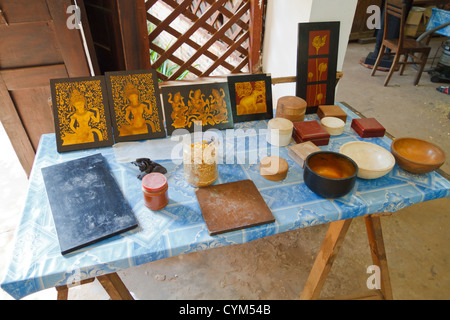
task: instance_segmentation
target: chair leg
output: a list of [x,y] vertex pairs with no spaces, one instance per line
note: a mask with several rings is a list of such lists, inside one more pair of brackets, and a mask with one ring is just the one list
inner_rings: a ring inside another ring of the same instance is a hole
[[414,83],[414,85],[418,85],[419,82],[423,71],[427,62],[428,57],[430,50],[428,50],[420,54],[420,66],[415,78]]
[[374,66],[373,67],[371,74],[371,76],[374,76],[377,69],[379,65],[380,64],[385,52],[386,48],[386,46],[382,45],[380,49],[379,54],[376,61]]
[[408,54],[406,53],[402,56],[404,56],[403,61],[401,63],[400,75],[403,75],[406,65],[408,58]]
[[394,60],[391,66],[387,77],[385,81],[384,86],[387,86],[394,72],[399,60],[400,56],[401,55],[397,52],[395,55]]

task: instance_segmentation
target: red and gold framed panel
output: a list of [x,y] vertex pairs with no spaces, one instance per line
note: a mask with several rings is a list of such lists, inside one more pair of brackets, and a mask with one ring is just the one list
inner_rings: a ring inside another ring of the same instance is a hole
[[306,114],[316,113],[319,105],[333,105],[335,97],[336,76],[339,39],[340,21],[332,22],[321,22],[299,23],[299,37],[297,57],[297,66],[296,95],[307,102]]
[[163,112],[161,104],[158,82],[155,70],[140,70],[138,71],[127,71],[109,72],[105,73],[107,87],[108,89],[114,137],[116,142],[121,142],[139,140],[144,140],[158,138],[164,138],[166,135],[163,118]]
[[82,78],[51,79],[50,81],[57,146],[58,152],[62,152],[93,148],[111,146],[114,142],[112,132],[107,93],[104,77],[86,77]]
[[230,104],[230,97],[227,82],[204,82],[173,86],[165,86],[161,88],[165,115],[167,134],[170,135],[177,129],[185,129],[189,132],[194,132],[194,125],[200,122],[204,130],[213,129],[230,129],[234,127],[233,119]]
[[246,121],[261,120],[273,118],[272,92],[271,81],[271,76],[264,74],[252,74],[250,75],[243,75],[229,76],[228,81],[231,105],[234,123]]

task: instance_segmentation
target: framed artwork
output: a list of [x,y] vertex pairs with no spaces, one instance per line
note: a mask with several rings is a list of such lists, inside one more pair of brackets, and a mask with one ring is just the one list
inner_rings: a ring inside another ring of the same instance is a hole
[[207,130],[212,128],[219,129],[229,129],[234,127],[229,95],[228,84],[224,82],[213,83],[198,83],[186,85],[172,86],[161,87],[163,100],[167,133],[169,136],[177,129],[185,129],[189,132],[194,132],[194,125],[201,121],[202,129]]
[[93,148],[111,146],[114,142],[112,132],[107,93],[104,77],[86,77],[82,78],[50,79],[57,146],[58,153],[61,152]]
[[297,58],[297,66],[296,95],[307,102],[306,114],[316,113],[319,105],[334,105],[336,80],[338,49],[339,41],[340,21],[335,22],[323,22],[299,23],[299,34]]
[[246,121],[261,120],[273,118],[272,92],[271,81],[271,77],[265,74],[253,74],[251,75],[245,75],[229,76],[228,81],[233,119],[234,123]]
[[160,94],[156,72],[155,70],[141,70],[137,71],[129,71],[109,72],[105,73],[106,81],[109,95],[111,119],[113,127],[113,133],[116,142],[120,142],[140,140],[145,140],[157,138],[164,138],[166,135],[163,119],[163,112],[160,99]]

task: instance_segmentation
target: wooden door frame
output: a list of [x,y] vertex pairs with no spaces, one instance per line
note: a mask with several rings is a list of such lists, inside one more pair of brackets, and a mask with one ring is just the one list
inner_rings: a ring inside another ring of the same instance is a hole
[[125,65],[125,70],[133,70],[150,69],[150,51],[147,39],[147,22],[146,15],[145,0],[117,0],[117,7],[119,15],[119,22],[121,33],[123,46]]

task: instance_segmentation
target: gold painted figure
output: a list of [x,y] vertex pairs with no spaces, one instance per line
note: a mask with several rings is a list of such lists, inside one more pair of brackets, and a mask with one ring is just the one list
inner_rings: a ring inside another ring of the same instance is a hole
[[172,126],[175,128],[186,128],[191,127],[194,122],[202,122],[202,125],[214,125],[228,122],[228,111],[225,99],[226,95],[224,89],[212,89],[209,99],[203,94],[201,89],[189,91],[187,107],[183,100],[184,98],[181,94],[181,92],[176,92],[172,97],[172,93],[168,93],[168,101],[172,106],[172,111],[171,115],[172,121]]
[[188,105],[190,108],[190,112],[191,114],[200,115],[204,113],[204,106],[209,105],[209,101],[208,100],[204,100],[205,95],[201,93],[203,92],[199,89],[194,92],[195,91],[190,91],[189,96],[190,100],[188,101]]
[[194,121],[201,121],[203,125],[207,125],[212,120],[212,116],[210,114],[210,107],[208,99],[204,100],[205,96],[200,89],[194,91],[190,91],[188,104],[189,108],[188,125],[190,128]]
[[119,127],[120,136],[136,135],[143,134],[148,134],[148,129],[147,124],[149,124],[153,132],[155,132],[155,124],[152,122],[144,119],[144,112],[151,116],[153,110],[148,106],[150,105],[140,102],[139,97],[139,93],[136,87],[131,84],[127,84],[125,88],[125,96],[129,102],[125,109],[125,118],[126,124]]
[[99,141],[104,141],[101,132],[92,126],[100,122],[100,113],[98,107],[92,107],[89,111],[86,107],[86,99],[82,93],[75,89],[72,93],[70,99],[70,103],[71,107],[75,108],[75,112],[70,117],[70,122],[69,126],[73,133],[67,132],[62,136],[63,144],[61,145],[69,145],[95,142],[94,132],[97,134]]
[[214,89],[212,91],[212,96],[210,96],[211,100],[211,111],[214,115],[213,118],[215,122],[216,123],[227,122],[228,116],[227,107],[226,103],[224,99],[226,95],[223,89],[220,89],[221,93],[218,90]]
[[181,96],[180,92],[176,92],[173,98],[171,93],[169,93],[169,103],[173,105],[172,106],[173,111],[171,115],[171,117],[173,121],[172,125],[176,128],[184,128],[187,124],[187,114],[188,108],[184,103],[183,99],[185,99]]

